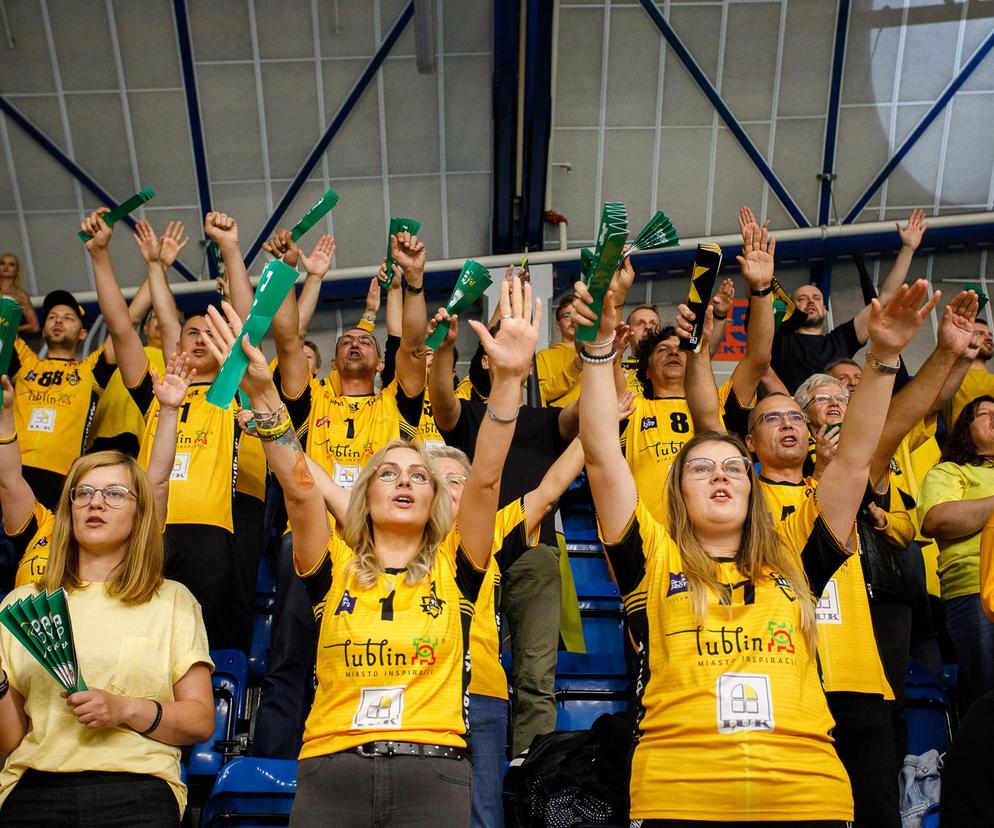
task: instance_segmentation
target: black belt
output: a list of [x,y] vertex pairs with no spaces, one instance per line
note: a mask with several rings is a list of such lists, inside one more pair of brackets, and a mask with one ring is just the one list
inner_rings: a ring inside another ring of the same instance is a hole
[[374,741],[353,748],[354,752],[365,757],[399,755],[450,759],[459,760],[466,758],[468,752],[463,748],[439,745],[392,741]]

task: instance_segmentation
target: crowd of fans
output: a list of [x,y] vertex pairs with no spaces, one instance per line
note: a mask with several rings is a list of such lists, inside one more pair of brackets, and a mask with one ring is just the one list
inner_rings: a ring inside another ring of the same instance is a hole
[[[907,281],[927,224],[920,210],[896,229],[901,249],[877,296],[851,319],[826,332],[826,300],[814,284],[794,290],[787,313],[774,313],[775,240],[748,208],[741,208],[739,269],[749,303],[746,350],[720,387],[710,367],[736,292],[731,278],[722,282],[701,320],[685,305],[664,321],[655,307],[626,301],[637,274],[629,257],[619,265],[598,315],[583,281],[551,309],[562,341],[535,354],[545,310],[523,271],[509,268],[490,322],[468,321],[480,342],[467,377],[456,376],[458,316],[429,312],[424,297],[425,245],[407,232],[391,237],[392,274],[381,266],[360,319],[339,337],[327,371],[308,330],[336,243],[322,235],[308,256],[284,230],[264,245],[269,254],[307,274],[275,314],[270,355],[239,335],[254,300],[234,216],[210,212],[203,228],[224,259],[225,302],[180,314],[165,275],[188,239],[175,221],[161,235],[141,221],[133,237],[148,270],[130,304],[120,289],[111,256],[113,230],[96,210],[82,223],[108,339],[79,359],[91,320],[69,292],[53,291],[37,316],[19,282],[17,257],[0,255],[0,292],[23,304],[22,335],[42,334],[44,356],[17,338],[0,409],[0,503],[4,531],[17,556],[4,604],[42,589],[67,589],[78,650],[91,689],[63,695],[7,630],[0,631],[0,826],[102,824],[178,825],[186,804],[179,749],[207,738],[213,729],[210,650],[250,647],[256,574],[264,554],[274,556],[277,586],[273,640],[250,748],[257,756],[299,759],[292,825],[433,825],[439,813],[456,825],[501,826],[504,763],[556,728],[555,680],[564,594],[554,519],[557,501],[578,478],[589,488],[608,565],[624,602],[626,651],[631,673],[631,825],[899,826],[898,775],[908,747],[902,711],[909,655],[940,673],[946,639],[959,665],[957,699],[979,733],[990,727],[994,682],[994,588],[987,568],[994,506],[994,343],[973,290],[955,295],[938,315],[936,346],[913,378],[900,358],[940,300],[923,280]],[[249,362],[238,397],[225,409],[207,402],[207,391],[231,348],[242,348]],[[983,824],[992,805],[964,794],[942,807],[948,824]],[[984,762],[958,761],[958,789]],[[524,404],[524,389],[534,369],[540,405]],[[374,336],[381,295],[385,296],[386,342]],[[434,352],[423,343],[443,321],[449,332]],[[703,321],[703,345],[695,352],[681,345]],[[929,600],[926,572],[937,573],[941,597]],[[597,329],[592,342],[577,342],[580,326]]]

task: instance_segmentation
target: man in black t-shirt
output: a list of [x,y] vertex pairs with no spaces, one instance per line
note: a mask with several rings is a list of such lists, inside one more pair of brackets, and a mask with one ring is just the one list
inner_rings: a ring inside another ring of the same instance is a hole
[[[773,342],[772,367],[791,394],[810,375],[823,372],[826,365],[841,358],[851,357],[867,342],[870,305],[866,306],[853,318],[825,333],[826,305],[822,291],[814,285],[803,285],[794,291],[791,297],[798,310],[792,317],[778,328]],[[885,305],[906,279],[912,258],[921,241],[927,225],[924,210],[914,210],[904,228],[897,224],[901,247],[893,266],[879,290],[880,305]],[[753,214],[747,207],[740,210],[740,220]]]
[[[508,622],[512,654],[511,683],[515,691],[512,715],[512,745],[514,756],[529,747],[534,736],[556,730],[555,682],[561,597],[559,551],[555,535],[554,514],[552,510],[542,522],[538,544],[506,570],[502,577],[500,607]],[[521,406],[500,483],[499,507],[504,506],[538,487],[548,469],[578,433],[578,410],[576,402],[561,409]],[[472,460],[481,423],[488,416],[495,416],[480,399],[459,400],[452,387],[453,351],[458,325],[453,320],[448,336],[435,354],[429,373],[428,386],[435,422],[446,443],[465,451]],[[485,356],[481,367],[488,368]]]

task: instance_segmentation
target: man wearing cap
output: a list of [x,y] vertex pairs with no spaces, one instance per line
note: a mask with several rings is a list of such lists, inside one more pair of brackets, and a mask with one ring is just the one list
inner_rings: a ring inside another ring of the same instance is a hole
[[15,387],[14,413],[17,437],[23,464],[23,474],[40,502],[52,511],[56,509],[66,474],[74,460],[82,454],[98,399],[116,367],[102,345],[82,360],[76,356],[79,345],[85,340],[84,311],[72,294],[64,290],[54,290],[45,297],[42,316],[43,326],[42,335],[47,346],[47,355],[42,359],[20,338],[16,339],[8,373]]

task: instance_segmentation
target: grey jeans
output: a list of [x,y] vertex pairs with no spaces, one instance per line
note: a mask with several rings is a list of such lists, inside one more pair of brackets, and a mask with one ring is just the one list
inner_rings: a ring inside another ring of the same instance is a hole
[[469,828],[471,812],[471,765],[469,760],[408,756],[363,756],[347,751],[326,756],[301,760],[298,767],[297,790],[290,818],[290,828],[364,827],[370,828],[436,828],[441,814],[447,828]]

